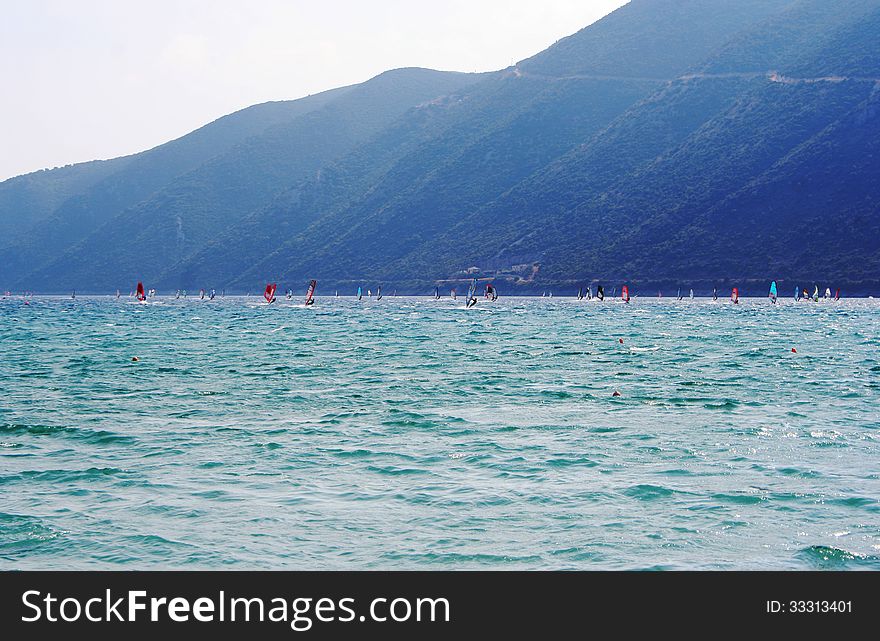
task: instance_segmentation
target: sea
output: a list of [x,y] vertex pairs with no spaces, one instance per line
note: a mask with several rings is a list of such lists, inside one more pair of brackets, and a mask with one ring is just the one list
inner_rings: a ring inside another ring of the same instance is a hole
[[320,296],[313,307],[304,307],[302,297],[267,304],[259,297],[155,298],[143,306],[126,297],[11,297],[0,301],[0,569],[231,569],[880,570],[880,301],[865,299],[812,302],[654,298],[630,301],[503,297],[466,310],[462,300],[385,296],[380,300]]

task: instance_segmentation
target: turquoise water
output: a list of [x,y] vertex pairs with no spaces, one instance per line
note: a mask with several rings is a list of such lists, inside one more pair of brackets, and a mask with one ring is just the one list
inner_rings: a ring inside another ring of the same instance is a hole
[[880,305],[874,300],[809,303],[648,300],[589,302],[566,299],[500,299],[465,311],[460,301],[386,297],[381,301],[321,298],[313,309],[281,300],[271,307],[251,299],[160,301],[144,306],[108,298],[36,298],[28,307],[19,299],[0,300],[0,568],[579,569],[879,569],[880,553]]

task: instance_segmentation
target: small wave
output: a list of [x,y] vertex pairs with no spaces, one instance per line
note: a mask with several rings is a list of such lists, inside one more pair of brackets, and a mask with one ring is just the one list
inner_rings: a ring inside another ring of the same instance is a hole
[[799,551],[798,557],[814,568],[831,570],[853,568],[868,568],[875,569],[880,568],[880,556],[862,554],[831,546],[819,545],[813,545]]
[[0,434],[38,436],[57,436],[70,438],[94,444],[133,444],[137,442],[135,438],[104,430],[93,430],[81,428],[13,423],[8,423],[0,426]]
[[661,486],[649,484],[639,484],[626,489],[623,493],[628,496],[635,499],[648,501],[670,497],[676,492],[672,489]]
[[126,471],[116,468],[92,468],[77,470],[66,470],[62,469],[50,470],[29,470],[6,476],[0,476],[0,485],[21,480],[41,482],[50,482],[54,483],[61,482],[95,481],[103,478],[124,475]]
[[732,399],[726,399],[722,402],[718,403],[706,403],[702,406],[706,409],[713,410],[718,410],[727,411],[732,410],[736,408],[740,405],[739,401]]
[[710,496],[714,500],[724,503],[730,503],[742,505],[752,505],[761,503],[767,499],[762,494],[748,493],[716,493]]

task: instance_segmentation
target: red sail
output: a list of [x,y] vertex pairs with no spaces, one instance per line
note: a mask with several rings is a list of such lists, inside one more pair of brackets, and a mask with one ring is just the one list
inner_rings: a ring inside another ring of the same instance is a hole
[[739,295],[738,290],[738,288],[734,287],[732,291],[731,297],[731,301],[735,303],[738,302]]
[[628,287],[627,285],[623,285],[622,290],[622,298],[626,303],[630,300]]
[[306,305],[310,304],[313,298],[316,286],[316,280],[311,280],[309,284],[306,296],[306,302],[305,300]]
[[276,283],[267,284],[264,294],[266,301],[270,303],[274,300],[277,287]]
[[137,300],[142,301],[146,300],[145,291],[142,282],[139,281],[137,285],[137,291],[136,296]]

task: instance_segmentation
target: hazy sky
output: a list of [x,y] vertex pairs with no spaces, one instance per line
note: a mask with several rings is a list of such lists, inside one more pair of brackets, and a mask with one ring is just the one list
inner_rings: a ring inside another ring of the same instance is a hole
[[0,24],[0,180],[30,171],[98,158],[109,158],[146,149],[186,133],[225,114],[259,102],[296,98],[326,89],[363,81],[388,69],[409,66],[465,71],[484,71],[503,68],[541,50],[624,4],[624,0],[56,0],[2,1]]

